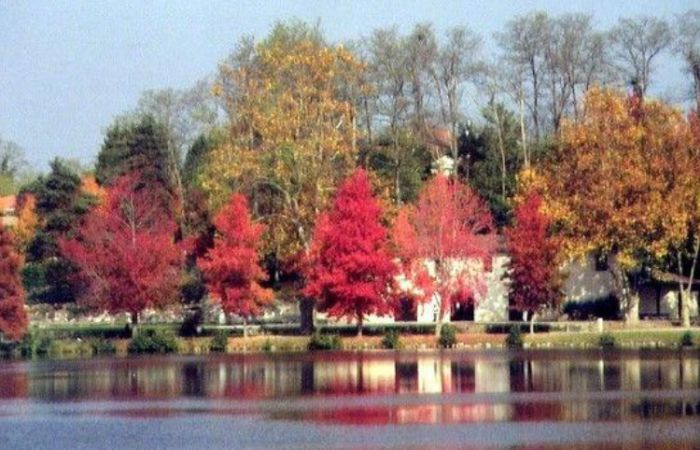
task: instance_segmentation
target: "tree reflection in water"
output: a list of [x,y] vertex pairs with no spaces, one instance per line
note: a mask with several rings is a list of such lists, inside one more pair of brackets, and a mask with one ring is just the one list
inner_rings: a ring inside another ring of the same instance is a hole
[[[29,363],[3,363],[0,367],[0,401],[14,400],[92,402],[107,401],[196,400],[200,412],[221,414],[251,411],[274,418],[348,424],[387,424],[529,421],[607,421],[700,415],[700,369],[698,353],[644,352],[516,352],[495,352],[479,353],[441,352],[429,353],[333,353],[294,355],[258,355],[191,357],[152,357],[74,361],[40,361]],[[183,407],[178,402],[156,405],[162,412]],[[152,407],[138,409],[145,415],[156,414]]]

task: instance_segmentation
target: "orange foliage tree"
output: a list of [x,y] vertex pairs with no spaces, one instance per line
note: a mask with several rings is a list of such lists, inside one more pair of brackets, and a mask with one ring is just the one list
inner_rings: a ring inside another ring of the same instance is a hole
[[21,262],[20,256],[16,251],[14,239],[10,231],[0,226],[0,336],[13,341],[19,340],[25,334],[28,324],[28,318],[24,306],[24,291],[20,281],[19,270]]
[[681,112],[657,101],[627,97],[616,91],[596,88],[589,91],[585,101],[585,112],[577,123],[564,123],[560,146],[551,164],[545,168],[543,194],[565,240],[565,248],[570,256],[580,256],[592,251],[607,257],[626,321],[635,322],[639,317],[638,277],[645,262],[664,258],[673,244],[686,237],[688,218],[676,205],[680,191],[680,179],[674,171],[674,160],[687,149],[687,127]]
[[244,336],[247,336],[247,321],[250,316],[258,315],[273,302],[273,294],[271,290],[264,288],[259,284],[267,280],[267,275],[260,265],[258,249],[264,226],[252,222],[246,199],[242,194],[234,194],[227,205],[216,215],[213,222],[216,229],[214,244],[203,257],[198,259],[198,265],[201,270],[209,292],[214,298],[219,300],[225,313],[240,315],[244,322]]

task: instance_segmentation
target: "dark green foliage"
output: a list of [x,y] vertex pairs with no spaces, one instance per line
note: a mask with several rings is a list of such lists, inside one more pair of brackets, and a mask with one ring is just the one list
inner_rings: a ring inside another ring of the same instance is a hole
[[178,346],[176,338],[174,334],[167,330],[151,329],[139,332],[131,341],[128,346],[128,352],[134,354],[160,354],[177,352]]
[[71,237],[83,217],[96,203],[96,199],[81,190],[81,178],[59,159],[55,159],[51,164],[51,171],[48,175],[40,177],[24,189],[22,193],[32,193],[36,199],[36,211],[42,225],[28,244],[26,250],[26,264],[22,271],[22,277],[29,302],[58,304],[76,301],[78,287],[75,282],[76,268],[60,255],[58,248],[58,239]]
[[394,329],[388,329],[383,337],[381,342],[382,348],[387,349],[401,349],[402,345],[400,339],[400,335],[398,331]]
[[405,132],[401,132],[395,141],[388,135],[380,136],[372,146],[362,149],[359,157],[365,167],[378,175],[391,187],[391,191],[395,202],[398,189],[401,204],[417,199],[417,195],[423,183],[431,174],[431,168],[432,158],[428,149]]
[[200,135],[194,142],[187,152],[182,171],[183,184],[188,187],[193,187],[198,185],[198,177],[201,170],[204,166],[207,158],[215,143],[214,138],[204,135]]
[[614,296],[609,296],[604,298],[582,302],[569,302],[564,305],[563,312],[569,316],[573,320],[589,320],[593,318],[602,318],[606,320],[617,320],[620,316],[620,309],[619,300]]
[[606,334],[602,334],[599,338],[599,346],[603,349],[611,349],[615,348],[617,344],[616,343],[615,337],[611,334],[605,333]]
[[261,347],[261,350],[264,352],[268,353],[272,351],[273,350],[273,346],[270,340],[268,339],[266,339],[263,343]]
[[105,355],[112,354],[116,353],[116,347],[111,341],[101,338],[98,339],[91,339],[90,344],[94,355]]
[[224,353],[227,351],[229,334],[227,330],[218,330],[214,335],[210,343],[209,350],[214,353]]
[[680,341],[680,345],[683,347],[691,347],[694,345],[692,333],[690,331],[686,331],[681,337]]
[[509,348],[523,348],[523,341],[521,329],[519,326],[514,326],[510,328],[507,338],[506,336],[505,344]]
[[[486,122],[483,128],[469,127],[460,140],[460,152],[462,160],[468,162],[468,166],[463,162],[460,168],[460,173],[477,192],[488,201],[495,220],[499,227],[508,224],[510,208],[507,200],[514,195],[517,185],[516,177],[522,166],[522,152],[519,144],[520,134],[518,123],[513,113],[500,104],[487,106],[482,112]],[[503,176],[503,156],[505,156],[505,176]]]
[[152,189],[163,188],[168,192],[172,192],[171,178],[169,170],[168,130],[149,115],[145,115],[132,119],[120,119],[108,129],[103,145],[99,153],[95,172],[97,181],[102,185],[109,185],[117,178],[126,174],[138,172],[146,184]]
[[[529,323],[518,323],[514,324],[508,323],[494,323],[486,325],[485,332],[491,334],[500,334],[509,333],[514,328],[518,328],[519,332],[522,333],[529,331],[530,325]],[[548,323],[539,323],[535,322],[534,325],[534,333],[544,333],[552,331],[552,325]]]
[[342,349],[342,343],[341,338],[337,335],[324,335],[317,332],[311,336],[308,345],[307,349],[311,351],[324,350],[337,350]]
[[438,341],[438,345],[442,348],[450,348],[455,346],[457,342],[457,329],[454,325],[446,324],[441,327],[439,338]]

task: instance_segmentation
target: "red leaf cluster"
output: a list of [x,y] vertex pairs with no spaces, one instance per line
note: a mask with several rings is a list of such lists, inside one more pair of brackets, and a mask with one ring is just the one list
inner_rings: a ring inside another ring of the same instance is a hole
[[560,241],[550,235],[551,219],[541,211],[542,201],[538,194],[532,193],[526,197],[524,201],[516,207],[514,215],[514,225],[505,230],[510,258],[509,277],[511,282],[510,289],[511,305],[521,311],[536,312],[540,307],[557,305],[562,298],[561,285],[561,276],[558,268],[557,257],[559,253]]
[[198,262],[210,294],[221,302],[223,310],[228,314],[236,314],[245,317],[259,315],[265,307],[272,303],[273,299],[272,291],[263,287],[259,284],[267,279],[267,275],[258,263],[260,239],[263,232],[263,225],[252,223],[246,198],[241,194],[234,194],[227,205],[218,213],[213,222],[217,232],[213,246]]
[[382,210],[374,197],[367,173],[360,168],[339,187],[330,210],[320,215],[315,228],[306,274],[307,284],[304,290],[305,295],[320,300],[319,309],[334,317],[353,317],[357,319],[360,333],[364,315],[372,314],[385,314],[391,311],[390,293],[397,270],[396,264],[392,261],[386,227],[382,223]]
[[15,243],[11,232],[3,227],[0,227],[0,335],[9,340],[18,340],[25,334],[28,324],[28,318],[24,306],[24,293],[19,276],[19,271],[21,259],[15,248]]
[[61,250],[66,257],[79,267],[81,276],[87,287],[82,297],[93,306],[114,313],[127,312],[136,318],[139,312],[147,308],[162,307],[174,302],[178,297],[178,289],[184,252],[173,242],[176,224],[164,211],[150,189],[141,186],[136,175],[127,175],[118,179],[107,191],[104,202],[88,214],[74,238],[60,241]]
[[[450,310],[453,304],[471,299],[478,293],[484,290],[483,269],[490,268],[491,256],[495,249],[495,240],[493,220],[487,205],[470,187],[441,175],[437,175],[424,186],[414,207],[406,206],[399,213],[394,226],[394,239],[406,275],[422,293],[419,300],[428,301],[435,298],[440,304],[440,320]],[[473,265],[479,261],[482,265],[480,271]]]

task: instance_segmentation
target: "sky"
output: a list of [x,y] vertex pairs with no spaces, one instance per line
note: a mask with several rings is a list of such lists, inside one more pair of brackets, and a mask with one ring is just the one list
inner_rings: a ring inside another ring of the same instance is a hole
[[[44,171],[55,156],[78,159],[85,165],[93,164],[104,137],[104,132],[115,116],[135,107],[141,92],[148,89],[190,87],[197,81],[214,73],[218,63],[230,53],[241,35],[264,37],[276,21],[294,18],[320,24],[329,40],[337,42],[369,35],[374,28],[396,25],[405,33],[417,22],[431,22],[438,33],[454,25],[466,25],[484,37],[486,54],[493,52],[493,33],[502,30],[509,19],[534,10],[542,10],[554,15],[565,12],[592,13],[597,28],[604,29],[614,25],[618,18],[647,14],[668,18],[692,8],[700,8],[700,0],[625,1],[621,0],[517,1],[500,0],[466,1],[298,0],[257,1],[111,0],[0,0],[0,137],[15,142],[25,149],[27,159],[35,169]],[[670,56],[663,56],[650,93],[674,98],[689,88],[680,62]]]

